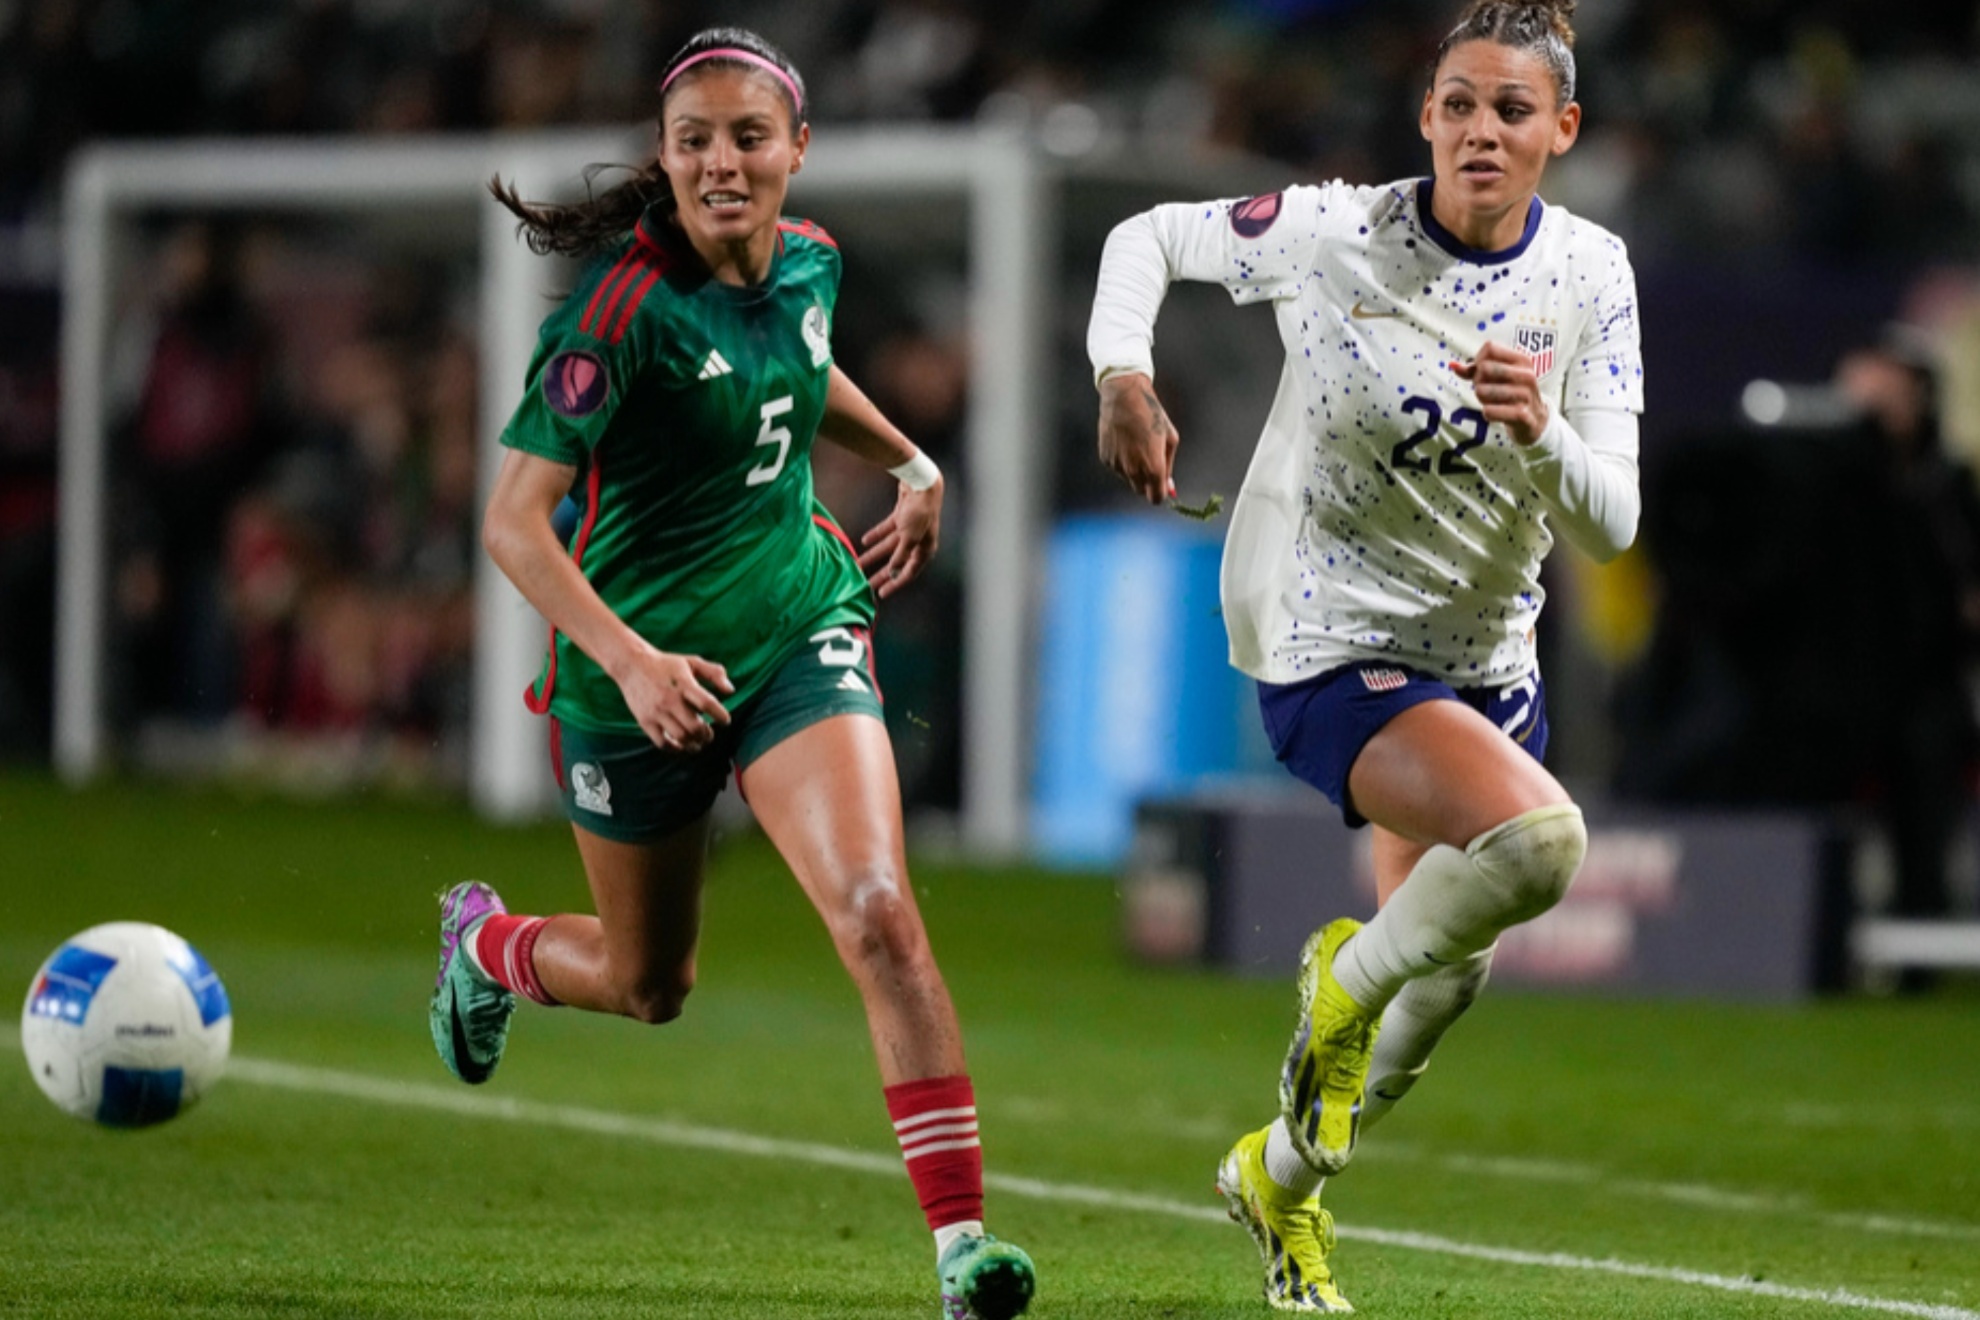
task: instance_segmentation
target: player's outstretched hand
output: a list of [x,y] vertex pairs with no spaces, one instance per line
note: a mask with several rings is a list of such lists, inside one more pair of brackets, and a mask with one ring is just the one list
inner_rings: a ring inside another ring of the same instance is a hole
[[717,726],[728,725],[731,717],[716,693],[732,695],[735,690],[722,665],[700,657],[663,652],[649,647],[634,661],[626,673],[614,675],[633,715],[649,738],[663,749],[690,753],[702,750],[712,741]]
[[1173,466],[1180,436],[1155,394],[1150,377],[1137,373],[1112,376],[1101,382],[1098,445],[1100,461],[1149,502],[1159,506],[1174,495]]
[[1487,341],[1471,363],[1452,362],[1452,371],[1471,383],[1487,421],[1504,425],[1516,445],[1531,445],[1544,431],[1550,414],[1541,396],[1531,356],[1510,345]]
[[911,490],[905,483],[899,485],[896,505],[889,515],[864,534],[858,561],[880,599],[884,599],[919,576],[938,550],[944,483],[939,475],[932,486],[922,491]]

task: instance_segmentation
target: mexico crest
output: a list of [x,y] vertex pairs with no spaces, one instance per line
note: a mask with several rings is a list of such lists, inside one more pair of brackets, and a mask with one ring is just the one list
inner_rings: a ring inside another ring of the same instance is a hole
[[831,359],[831,350],[828,318],[822,305],[814,303],[804,315],[801,325],[802,337],[810,351],[813,368],[825,366]]

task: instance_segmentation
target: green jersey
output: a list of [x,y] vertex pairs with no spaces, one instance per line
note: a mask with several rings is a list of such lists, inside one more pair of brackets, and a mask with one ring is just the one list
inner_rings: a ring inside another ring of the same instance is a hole
[[[830,330],[842,265],[834,241],[810,222],[782,220],[770,273],[758,287],[725,286],[662,241],[664,215],[651,209],[630,237],[594,261],[542,329],[523,400],[500,438],[504,445],[580,469],[582,515],[568,548],[586,578],[615,614],[656,647],[721,663],[737,689],[725,702],[733,711],[754,695],[793,649],[822,628],[872,622],[873,600],[849,541],[814,496],[810,452],[824,409],[832,360]],[[530,707],[585,729],[639,732],[616,684],[591,657],[553,629],[544,672],[528,696]]]

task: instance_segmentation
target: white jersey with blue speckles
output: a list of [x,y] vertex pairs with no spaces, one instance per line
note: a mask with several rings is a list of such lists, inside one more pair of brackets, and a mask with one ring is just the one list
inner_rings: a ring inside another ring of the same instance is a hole
[[[1449,364],[1472,358],[1488,338],[1533,354],[1549,413],[1570,423],[1605,411],[1627,423],[1627,453],[1600,476],[1626,485],[1634,521],[1635,415],[1644,407],[1634,279],[1622,242],[1601,227],[1535,200],[1521,243],[1495,254],[1468,251],[1430,215],[1428,179],[1373,187],[1334,183],[1245,199],[1158,207],[1144,215],[1167,265],[1166,278],[1222,282],[1239,304],[1272,301],[1287,359],[1274,403],[1235,508],[1222,569],[1223,608],[1234,666],[1266,682],[1289,683],[1358,659],[1394,659],[1463,687],[1508,682],[1534,667],[1533,628],[1544,600],[1539,569],[1553,542],[1547,514],[1564,514],[1557,446],[1522,447],[1482,416],[1470,386]],[[1138,296],[1113,301],[1104,267],[1092,338],[1101,370],[1147,369],[1146,354]],[[1110,239],[1108,261],[1142,267],[1149,253],[1116,255]]]

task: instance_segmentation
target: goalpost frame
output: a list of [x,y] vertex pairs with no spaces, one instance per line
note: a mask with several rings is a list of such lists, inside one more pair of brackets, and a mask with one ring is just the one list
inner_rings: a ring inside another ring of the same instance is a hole
[[[85,781],[105,769],[108,596],[108,362],[114,299],[130,216],[145,210],[287,208],[329,212],[472,201],[481,194],[479,468],[484,499],[501,458],[494,437],[520,392],[541,309],[542,269],[515,234],[513,218],[480,192],[498,171],[529,196],[554,196],[590,161],[639,160],[652,150],[649,132],[595,131],[368,141],[188,139],[164,144],[103,143],[78,151],[65,177],[61,363],[59,563],[57,584],[55,761],[66,781]],[[836,193],[877,191],[955,197],[966,206],[971,372],[964,471],[970,506],[964,586],[963,687],[963,833],[978,854],[1013,855],[1025,850],[1030,691],[1027,682],[1049,423],[1042,347],[1052,341],[1046,275],[1055,257],[1056,215],[1048,175],[1023,135],[999,128],[832,129],[820,135],[793,190],[801,207]],[[544,625],[484,555],[477,564],[469,787],[478,810],[499,821],[537,816],[549,800],[540,732],[520,700],[540,661]]]

